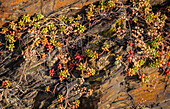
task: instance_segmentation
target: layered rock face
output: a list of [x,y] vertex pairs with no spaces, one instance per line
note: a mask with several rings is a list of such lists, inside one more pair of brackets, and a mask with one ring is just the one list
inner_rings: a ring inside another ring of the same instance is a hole
[[[83,6],[87,6],[88,4],[93,3],[100,0],[1,0],[0,3],[0,26],[1,26],[6,22],[13,20],[15,20],[22,15],[27,14],[32,15],[36,13],[42,13],[42,14],[47,16],[56,11],[60,10],[61,11],[57,14],[61,14],[70,12],[74,11],[74,13],[79,11]],[[151,4],[154,5],[163,3],[163,2],[167,0],[151,0]],[[128,0],[118,0],[124,3]],[[66,8],[63,8],[64,7]]]
[[86,5],[94,2],[98,0],[1,0],[0,3],[0,14],[1,12],[0,19],[0,26],[1,26],[6,22],[12,20],[14,20],[18,19],[19,16],[26,14],[33,15],[35,13],[41,13],[46,16],[54,12],[63,7],[68,7],[63,10],[66,12],[74,10],[78,10],[82,8],[82,7]]
[[[137,79],[132,77],[128,77],[122,72],[125,68],[123,65],[118,68],[110,64],[114,64],[108,58],[103,56],[95,63],[99,69],[100,72],[102,70],[102,75],[97,76],[91,80],[89,79],[90,82],[94,82],[91,87],[93,88],[94,92],[92,96],[88,98],[81,98],[81,102],[80,107],[82,109],[92,109],[96,108],[101,109],[118,109],[123,108],[132,109],[134,108],[139,109],[143,107],[146,109],[152,108],[155,109],[170,109],[170,80],[168,76],[166,76],[159,72],[159,69],[151,68],[146,67],[141,70],[143,73],[147,73],[150,78],[149,83],[143,83]],[[7,22],[13,20],[17,20],[19,16],[26,14],[32,15],[36,13],[41,13],[46,16],[52,16],[64,14],[65,15],[73,15],[81,11],[82,7],[86,6],[91,3],[97,2],[99,0],[0,0],[0,27]],[[108,29],[111,25],[106,22],[104,26],[102,21],[101,26],[99,22],[96,26],[95,26],[89,30],[84,34],[93,34],[103,30],[100,28]],[[151,0],[151,4],[154,5],[161,4],[167,0]],[[47,96],[41,98],[41,93],[34,100],[38,100],[43,101]],[[105,63],[108,65],[111,65],[107,70],[103,70],[104,68],[106,65],[102,66],[101,63]],[[128,0],[119,0],[124,3]],[[117,50],[117,52],[121,52],[121,50]],[[36,101],[35,108],[38,103]]]

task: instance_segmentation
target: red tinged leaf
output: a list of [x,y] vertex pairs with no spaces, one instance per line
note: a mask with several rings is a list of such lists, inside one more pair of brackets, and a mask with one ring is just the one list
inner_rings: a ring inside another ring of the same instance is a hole
[[4,81],[2,81],[2,85],[6,85],[6,82]]
[[165,72],[166,74],[166,76],[168,76],[170,71],[169,71],[168,67]]
[[91,76],[91,72],[86,72],[87,75]]
[[49,44],[47,44],[46,49],[47,47],[47,51],[49,51],[49,52],[53,50],[53,46]]
[[70,63],[69,62],[68,69],[72,69],[71,70],[74,68],[74,64]]
[[50,76],[54,76],[52,75],[56,74],[54,70],[55,69],[51,69],[49,72]]
[[170,72],[166,73],[166,76],[170,75],[169,74],[169,73]]
[[59,75],[59,80],[62,81],[65,79],[63,76]]
[[169,71],[168,67],[165,72],[166,73],[170,72]]
[[89,29],[92,25],[91,23],[87,24],[89,25]]
[[73,59],[78,59],[80,63],[80,61],[81,61],[83,56],[82,56],[77,52],[74,56],[76,57]]
[[132,57],[132,53],[128,58],[128,62],[131,63]]
[[131,70],[131,68],[129,68],[127,72],[125,74],[129,76],[130,76]]
[[58,69],[62,69],[62,67],[61,62],[60,64],[59,62]]
[[127,43],[131,46],[135,43],[130,43],[128,40]]
[[170,66],[170,62],[168,62],[167,65]]
[[133,55],[133,51],[131,50],[130,49],[130,54]]

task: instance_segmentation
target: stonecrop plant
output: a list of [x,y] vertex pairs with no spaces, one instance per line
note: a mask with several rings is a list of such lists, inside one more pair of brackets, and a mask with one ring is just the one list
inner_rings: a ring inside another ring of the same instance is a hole
[[[18,21],[11,21],[8,26],[2,28],[1,32],[4,42],[0,40],[0,46],[4,48],[4,52],[7,51],[9,56],[14,60],[23,57],[25,64],[22,71],[23,73],[19,83],[21,82],[23,75],[28,73],[32,67],[28,65],[33,61],[41,62],[34,67],[35,68],[43,64],[46,73],[46,77],[57,81],[55,86],[46,85],[44,88],[47,93],[57,94],[57,98],[48,108],[54,107],[62,109],[70,108],[74,109],[79,107],[80,103],[79,98],[84,94],[90,93],[89,96],[92,95],[84,83],[85,83],[85,79],[95,77],[98,73],[100,68],[107,69],[107,66],[101,66],[103,65],[96,66],[101,57],[106,55],[110,56],[110,52],[114,54],[114,59],[110,60],[117,68],[123,65],[125,66],[124,73],[128,76],[132,76],[137,75],[143,83],[149,82],[150,76],[139,71],[145,66],[161,68],[164,74],[169,77],[170,73],[169,67],[170,65],[170,49],[168,40],[170,32],[164,29],[166,25],[166,20],[167,18],[165,14],[160,12],[154,13],[148,0],[131,0],[130,5],[125,5],[117,0],[110,0],[106,1],[100,1],[97,5],[91,4],[89,5],[84,14],[83,13],[75,17],[71,17],[60,15],[54,18],[46,18],[40,13],[31,16],[27,14],[22,16]],[[110,21],[115,18],[114,14],[117,15],[116,19],[107,30],[100,31],[92,35],[88,35],[88,32],[96,25],[104,20]],[[1,88],[8,88],[13,87],[11,80],[2,80]],[[80,96],[71,95],[74,88]],[[124,45],[123,46],[118,53],[114,48]],[[121,49],[125,51],[125,53],[120,53]],[[64,88],[60,90],[62,84]],[[42,70],[37,73],[40,74]],[[82,81],[79,81],[81,77]],[[32,59],[30,62],[29,59]]]

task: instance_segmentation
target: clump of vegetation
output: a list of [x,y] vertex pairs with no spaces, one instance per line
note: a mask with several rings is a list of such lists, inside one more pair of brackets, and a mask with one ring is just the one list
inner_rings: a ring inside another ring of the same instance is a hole
[[[112,51],[115,57],[112,61],[117,65],[124,65],[125,67],[124,71],[127,76],[131,76],[138,75],[141,81],[145,83],[149,81],[149,77],[139,71],[144,66],[163,68],[164,75],[169,76],[169,71],[170,61],[169,63],[170,51],[169,43],[167,40],[169,33],[164,31],[165,21],[167,18],[165,14],[157,13],[153,12],[148,0],[132,0],[131,6],[125,6],[116,0],[109,0],[108,2],[100,1],[98,5],[90,4],[86,11],[86,15],[77,15],[77,17],[69,17],[62,15],[55,18],[46,18],[40,13],[33,16],[24,15],[17,21],[11,21],[8,26],[1,29],[1,33],[4,39],[0,44],[3,50],[2,52],[7,54],[1,59],[2,63],[7,61],[10,57],[12,61],[20,58],[18,57],[23,57],[23,64],[20,63],[21,68],[17,70],[17,79],[9,80],[2,80],[1,88],[6,89],[11,87],[15,88],[13,82],[17,81],[17,84],[24,84],[23,79],[31,72],[32,75],[39,74],[43,71],[40,67],[45,65],[42,79],[48,78],[47,81],[53,80],[54,82],[51,86],[49,82],[44,85],[43,80],[41,84],[46,92],[49,93],[58,95],[56,100],[50,105],[48,107],[66,108],[69,107],[74,109],[79,107],[80,101],[78,100],[81,96],[86,95],[91,96],[91,92],[87,89],[91,87],[86,85],[84,78],[94,77],[97,73],[99,68],[93,64],[91,60],[95,63],[99,59],[106,54],[109,55]],[[99,32],[97,35],[87,35],[91,28],[103,19],[113,19],[113,13],[120,14],[117,19],[108,30]],[[114,46],[112,42],[115,42],[117,46],[122,45],[124,46],[125,53],[120,53],[113,50]],[[128,15],[122,14],[121,9],[129,10]],[[83,45],[89,43],[88,47]],[[91,45],[90,41],[94,41]],[[3,75],[7,75],[6,71]],[[105,69],[106,65],[102,68]],[[79,97],[75,96],[79,94]],[[7,104],[14,105],[9,103]]]

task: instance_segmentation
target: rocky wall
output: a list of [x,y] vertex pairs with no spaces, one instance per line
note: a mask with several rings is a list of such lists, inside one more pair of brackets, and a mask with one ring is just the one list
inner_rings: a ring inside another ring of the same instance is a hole
[[[71,15],[73,10],[74,12],[74,13],[79,11],[82,7],[100,0],[1,0],[0,3],[0,26],[1,26],[5,23],[12,20],[16,20],[22,15],[27,14],[32,15],[36,13],[40,13],[46,16],[47,16],[57,11],[60,11],[56,14],[62,14],[63,12],[68,13],[66,12],[71,12]],[[154,5],[163,3],[163,2],[167,0],[151,0],[151,4]],[[129,0],[118,0],[121,1],[124,3]]]
[[46,16],[54,12],[63,7],[69,6],[69,8],[65,8],[65,11],[71,10],[75,10],[80,9],[84,6],[86,5],[94,2],[98,0],[1,0],[0,3],[0,26],[6,22],[11,20],[15,20],[18,19],[19,16],[26,14],[33,15],[35,13],[41,13]]
[[[89,97],[87,101],[82,102],[83,107],[87,109],[93,108],[106,109],[135,108],[140,108],[140,106],[144,105],[149,108],[161,109],[160,108],[166,109],[170,108],[169,106],[170,102],[169,103],[170,97],[170,91],[169,82],[170,84],[169,78],[164,75],[160,73],[158,73],[158,69],[152,69],[146,68],[142,71],[149,73],[150,79],[149,83],[142,83],[137,80],[133,78],[127,78],[122,72],[124,68],[125,67],[120,67],[120,68],[115,70],[115,69],[111,67],[108,71],[104,71],[102,72],[106,72],[98,78],[94,79],[96,81],[101,78],[102,78],[102,83],[95,84],[94,83],[92,87],[93,87],[95,91],[97,96],[93,96],[92,100]],[[94,2],[98,0],[42,0],[31,0],[33,1],[25,0],[9,0],[5,1],[5,0],[0,2],[0,12],[1,10],[0,19],[0,25],[4,24],[6,22],[11,20],[15,20],[20,16],[24,14],[28,14],[32,15],[35,13],[41,13],[47,16],[51,14],[56,14],[55,12],[55,11],[60,10],[56,13],[58,14],[69,13],[73,14],[74,13],[79,11],[82,7]],[[151,3],[156,4],[156,1],[151,0]],[[163,0],[158,0],[158,4],[163,2]],[[92,102],[91,107],[89,104],[89,100],[91,100]],[[92,30],[87,33],[94,32],[93,28]],[[97,26],[96,25],[95,31],[96,30]],[[64,7],[66,8],[61,8]],[[113,74],[111,73],[114,72]]]
[[169,82],[170,82],[168,77],[164,76],[152,69],[145,68],[146,73],[147,72],[150,72],[149,77],[150,75],[150,82],[148,83],[142,83],[137,80],[131,79],[125,79],[123,75],[117,75],[117,76],[101,85],[100,90],[103,95],[100,99],[100,102],[98,102],[98,109],[115,109],[126,108],[131,109],[135,108],[139,109],[145,105],[145,108],[161,109],[166,109],[170,108],[169,105],[170,91]]

